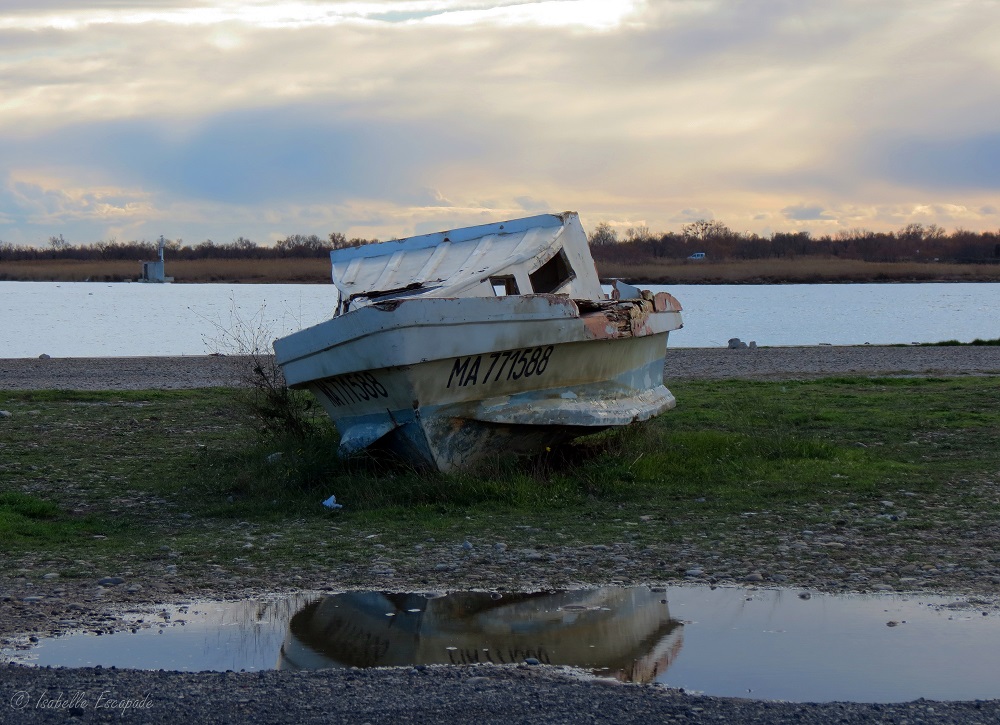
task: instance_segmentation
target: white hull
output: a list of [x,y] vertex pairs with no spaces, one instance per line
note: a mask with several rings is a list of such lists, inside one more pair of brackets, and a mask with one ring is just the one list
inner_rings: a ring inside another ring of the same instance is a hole
[[290,386],[309,388],[321,402],[341,433],[341,452],[347,454],[380,443],[419,463],[445,471],[503,452],[531,452],[587,433],[648,419],[674,406],[675,400],[662,381],[668,332],[681,326],[679,306],[668,294],[645,300],[587,302],[548,294],[491,298],[416,298],[375,303],[275,342],[275,352]]

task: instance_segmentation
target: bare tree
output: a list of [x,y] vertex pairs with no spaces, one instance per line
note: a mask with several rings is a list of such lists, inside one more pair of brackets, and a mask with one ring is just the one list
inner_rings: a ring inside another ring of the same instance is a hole
[[610,226],[607,222],[599,222],[589,236],[589,243],[593,246],[604,246],[618,243],[617,231]]

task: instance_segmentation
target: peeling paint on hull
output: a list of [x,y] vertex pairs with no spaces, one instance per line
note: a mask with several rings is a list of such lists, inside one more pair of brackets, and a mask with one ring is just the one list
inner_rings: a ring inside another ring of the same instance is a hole
[[532,453],[587,433],[646,420],[674,406],[674,397],[662,382],[668,332],[682,327],[680,304],[672,297],[617,283],[611,300],[602,291],[578,216],[570,211],[331,252],[334,281],[339,297],[334,318],[274,342],[275,355],[289,386],[312,390],[340,431],[342,455],[376,445],[389,447],[413,462],[446,471],[501,453]]
[[[663,365],[669,331],[681,326],[677,310],[656,311],[647,301],[616,302],[604,309],[581,314],[572,300],[536,296],[530,299],[406,300],[388,310],[371,310],[370,331],[338,344],[331,339],[317,351],[283,363],[291,384],[312,390],[341,432],[341,453],[348,454],[379,442],[417,463],[448,471],[503,452],[528,453],[607,428],[646,420],[674,406],[674,397],[663,384]],[[371,344],[386,352],[390,347],[372,341],[382,334],[395,341],[398,365],[368,367],[366,350]],[[459,334],[449,325],[435,322],[439,302],[450,302],[453,313],[464,321]],[[438,341],[426,346],[406,345],[407,338]],[[397,325],[378,316],[392,316]],[[437,354],[432,360],[425,357],[432,350]]]

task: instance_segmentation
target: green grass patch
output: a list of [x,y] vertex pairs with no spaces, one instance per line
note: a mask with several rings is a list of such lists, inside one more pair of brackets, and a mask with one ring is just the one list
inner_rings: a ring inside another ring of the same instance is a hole
[[40,544],[61,544],[72,543],[92,529],[92,521],[67,515],[56,503],[14,491],[1,491],[0,496],[0,541],[4,541],[9,546],[26,546],[30,547]]
[[[931,494],[948,492],[963,480],[1000,472],[1000,378],[850,378],[790,382],[685,381],[672,385],[678,408],[646,424],[605,432],[533,458],[495,460],[476,470],[449,475],[417,470],[372,454],[341,460],[336,456],[337,433],[317,408],[308,413],[304,436],[263,434],[231,390],[106,392],[0,392],[0,407],[13,413],[0,421],[0,540],[9,554],[40,552],[67,558],[153,558],[163,542],[205,559],[264,556],[242,550],[230,532],[244,525],[285,535],[260,564],[308,561],[320,541],[336,540],[344,562],[367,555],[358,542],[368,530],[401,547],[432,538],[471,536],[505,538],[520,526],[536,527],[552,540],[603,543],[635,534],[627,522],[650,515],[664,525],[642,530],[648,540],[699,535],[733,526],[745,512],[766,511],[799,518],[808,507],[827,508],[881,500],[903,489]],[[331,513],[319,504],[333,493],[345,508]]]

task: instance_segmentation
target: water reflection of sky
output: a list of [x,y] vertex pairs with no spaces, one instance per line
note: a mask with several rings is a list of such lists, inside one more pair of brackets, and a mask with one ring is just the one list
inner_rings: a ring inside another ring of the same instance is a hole
[[[243,339],[256,336],[265,342],[328,318],[335,303],[331,285],[144,285],[136,284],[0,282],[0,357],[36,357],[43,353],[61,357],[193,355],[234,351],[226,333],[242,328]],[[671,347],[719,347],[733,336],[771,346],[828,344],[887,344],[1000,337],[994,303],[1000,296],[1000,284],[928,283],[924,284],[722,285],[681,285],[652,288],[671,291],[684,305],[685,328],[670,335]]]
[[992,611],[985,617],[977,607],[953,609],[942,606],[955,601],[936,597],[813,594],[808,600],[800,599],[795,591],[719,589],[709,595],[697,588],[671,587],[669,597],[672,615],[684,621],[685,648],[661,681],[714,695],[802,701],[846,700],[884,702],[918,699],[984,699],[1000,697],[1000,615]]
[[31,664],[182,670],[299,669],[481,662],[510,663],[532,658],[548,664],[571,665],[625,681],[658,683],[713,695],[801,701],[891,702],[917,699],[968,700],[1000,697],[1000,614],[940,597],[811,594],[807,599],[790,590],[754,590],[692,586],[661,590],[642,587],[511,594],[461,592],[444,595],[362,592],[325,596],[305,595],[251,602],[199,603],[133,615],[138,631],[107,636],[77,635],[44,640],[26,656]]

